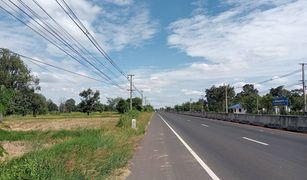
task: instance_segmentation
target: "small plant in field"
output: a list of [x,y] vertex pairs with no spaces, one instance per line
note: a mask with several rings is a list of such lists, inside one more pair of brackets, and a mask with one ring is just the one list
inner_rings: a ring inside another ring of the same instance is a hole
[[3,157],[6,153],[7,155],[7,153],[4,148],[0,145],[0,157]]

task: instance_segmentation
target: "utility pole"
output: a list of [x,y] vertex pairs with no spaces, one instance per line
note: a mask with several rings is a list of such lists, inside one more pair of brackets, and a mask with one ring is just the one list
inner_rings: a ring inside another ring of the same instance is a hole
[[130,83],[130,90],[129,88],[130,94],[130,110],[132,110],[132,93],[133,91],[132,84],[133,86],[132,82],[132,78],[134,75],[133,74],[129,74],[128,76]]
[[225,85],[225,112],[228,113],[228,97],[227,90],[228,92],[227,86],[229,85]]
[[141,90],[141,94],[142,104],[142,108],[144,106],[143,97],[144,99],[143,94],[143,90]]
[[204,95],[201,95],[202,99],[202,110],[201,110],[203,114],[204,110]]
[[302,67],[302,81],[303,89],[304,103],[304,107],[303,112],[304,110],[304,114],[305,116],[307,111],[306,107],[307,109],[306,104],[306,91],[305,78],[304,71],[305,63],[301,63]]
[[257,100],[256,98],[257,108],[257,114],[259,114],[259,98],[257,93]]
[[189,103],[190,107],[190,112],[192,112],[192,103],[191,105],[192,101],[192,98],[190,98],[190,105]]

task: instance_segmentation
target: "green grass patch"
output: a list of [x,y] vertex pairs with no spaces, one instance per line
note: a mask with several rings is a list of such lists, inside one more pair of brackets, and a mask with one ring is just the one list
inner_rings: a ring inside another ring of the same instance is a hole
[[[41,132],[42,131],[35,131],[25,132],[0,130],[0,141],[10,141],[25,140],[33,142],[40,140],[57,139],[62,139],[66,137],[71,137],[64,141],[47,148],[36,150],[23,155],[23,156],[6,161],[0,164],[0,179],[103,179],[110,178],[116,169],[126,167],[133,154],[135,145],[137,141],[143,134],[152,114],[150,113],[129,112],[121,116],[116,127],[111,127],[107,126],[99,129],[82,129],[70,131],[66,130]],[[137,130],[131,129],[131,118],[137,118]]]

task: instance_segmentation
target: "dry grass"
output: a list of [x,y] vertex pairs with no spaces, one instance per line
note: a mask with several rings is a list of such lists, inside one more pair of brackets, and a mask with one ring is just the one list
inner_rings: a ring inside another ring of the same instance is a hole
[[116,117],[107,117],[105,118],[88,118],[90,119],[84,118],[63,119],[59,119],[45,120],[39,119],[24,121],[19,121],[21,120],[15,121],[12,120],[8,121],[4,121],[1,129],[7,130],[20,131],[48,131],[67,130],[71,130],[80,128],[84,129],[94,129],[102,127],[100,126],[109,125],[114,126],[117,122],[118,118]]
[[3,157],[0,157],[0,162],[16,157],[18,157],[30,151],[31,147],[31,144],[29,142],[23,141],[15,141],[11,142],[7,141],[2,141],[1,143],[0,141],[0,145],[5,149],[6,153]]

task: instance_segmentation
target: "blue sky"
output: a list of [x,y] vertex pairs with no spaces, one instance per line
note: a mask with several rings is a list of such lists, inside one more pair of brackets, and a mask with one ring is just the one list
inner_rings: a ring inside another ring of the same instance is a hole
[[[238,88],[246,83],[253,83],[264,94],[269,88],[281,85],[290,85],[288,89],[299,88],[299,81],[301,77],[299,73],[263,84],[256,84],[261,81],[291,72],[300,68],[299,63],[307,59],[307,0],[194,0],[196,1],[180,0],[165,1],[161,0],[147,0],[143,1],[131,0],[65,0],[114,61],[127,73],[135,74],[135,84],[138,88],[143,90],[150,103],[157,107],[170,106],[187,101],[191,98],[196,101],[207,87],[228,83]],[[82,66],[25,26],[0,9],[0,47],[8,48],[16,52],[80,73],[97,78],[96,74]],[[73,98],[79,100],[78,94],[81,90],[89,87],[100,90],[102,95],[101,101],[106,103],[106,97],[128,97],[128,92],[109,85],[102,84],[91,80],[75,76],[47,67],[43,68],[25,61],[35,75],[41,79],[42,94],[58,103],[64,99]],[[61,25],[98,58],[112,68],[95,49],[84,35],[54,1],[37,0]],[[31,0],[22,0],[30,7],[43,17],[47,22],[51,22],[49,18],[43,14]],[[114,80],[122,86],[128,89],[128,82],[118,73]],[[21,10],[14,11],[6,6],[4,2],[11,3],[5,0],[0,5],[17,15]],[[240,87],[235,90],[240,91]]]

